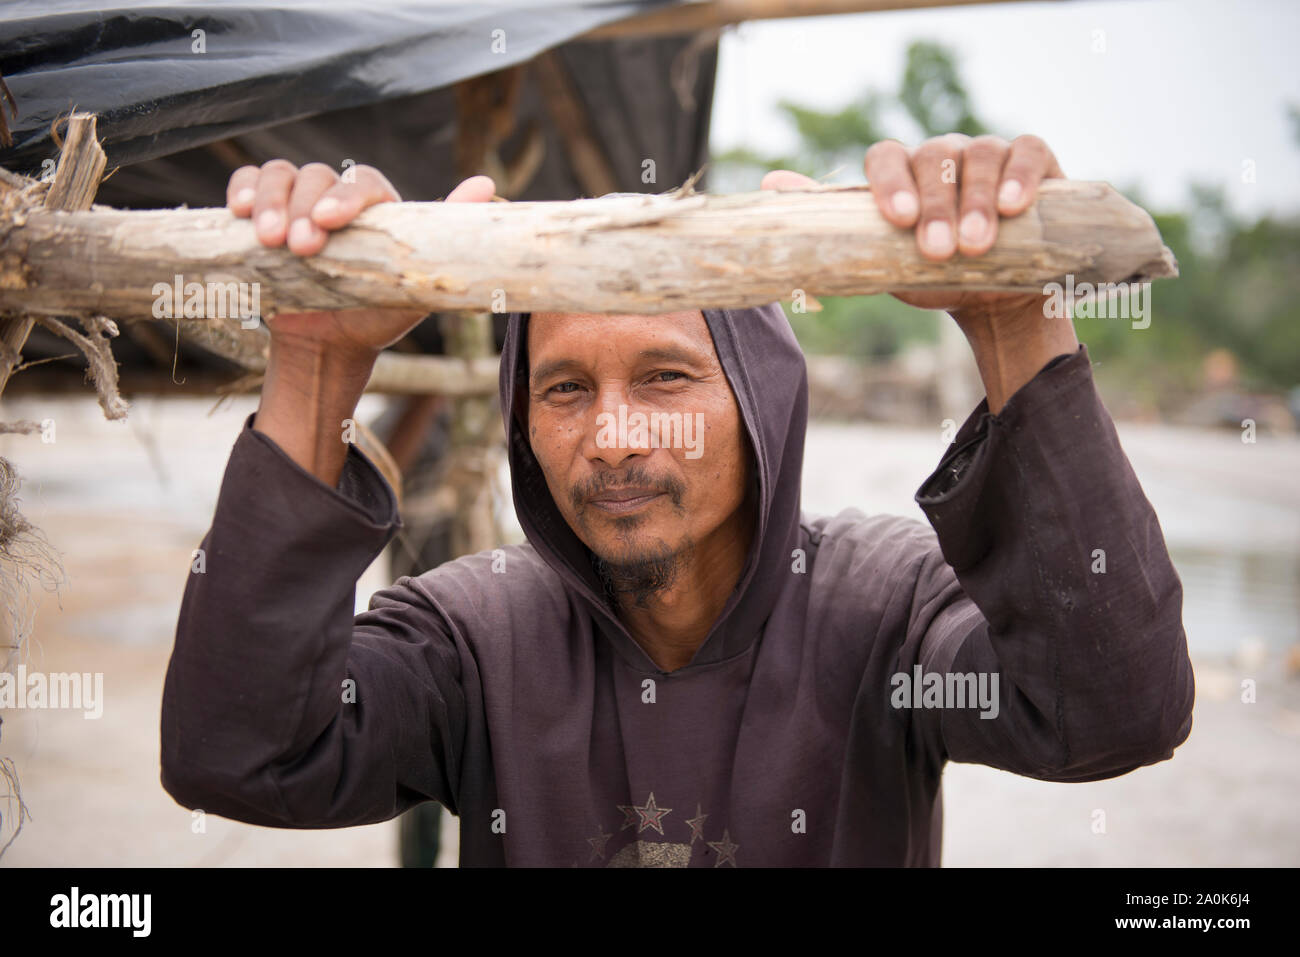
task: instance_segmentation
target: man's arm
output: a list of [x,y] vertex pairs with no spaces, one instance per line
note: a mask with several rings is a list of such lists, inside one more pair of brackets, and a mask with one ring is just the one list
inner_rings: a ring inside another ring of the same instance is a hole
[[1156,517],[1119,443],[1114,426],[1095,389],[1086,348],[1058,357],[1009,398],[998,414],[989,414],[987,401],[966,421],[941,465],[916,495],[937,534],[942,554],[934,554],[920,566],[899,672],[972,674],[989,688],[997,677],[996,717],[981,717],[992,708],[913,708],[914,745],[935,761],[978,762],[1042,779],[1064,781],[1110,777],[1168,757],[1190,732],[1195,685],[1181,620],[1182,592]]
[[[1181,588],[1157,523],[1095,390],[1085,348],[1080,348],[1069,316],[1052,317],[1044,296],[959,289],[939,292],[895,292],[897,299],[918,307],[948,311],[968,338],[988,396],[959,432],[956,444],[916,497],[938,534],[942,554],[932,552],[921,564],[899,670],[982,675],[986,692],[998,677],[998,717],[983,718],[981,708],[919,708],[914,711],[915,744],[937,764],[944,758],[984,763],[1055,781],[1111,776],[1166,757],[1189,734],[1194,687],[1181,620]],[[1007,142],[996,137],[953,134],[931,138],[912,150],[890,139],[871,145],[863,166],[884,219],[914,232],[921,257],[933,261],[984,255],[995,245],[1001,218],[1023,215],[1035,199],[1040,181],[1065,176],[1053,153],[1040,138],[1028,134]],[[765,178],[764,187],[799,186],[799,174],[776,170]]]
[[188,581],[164,689],[161,724],[162,784],[181,804],[264,826],[333,827],[384,821],[423,800],[434,799],[455,811],[457,771],[466,718],[460,652],[439,612],[404,580],[372,597],[369,610],[353,618],[355,582],[400,526],[392,491],[372,463],[349,444],[338,489],[328,487],[247,423],[231,454],[211,529],[202,542],[205,566]]
[[[423,312],[357,310],[275,315],[270,322],[271,349],[259,408],[238,438],[225,474],[212,526],[202,544],[203,560],[187,584],[164,691],[161,726],[162,784],[181,803],[257,824],[302,827],[342,826],[380,821],[430,797],[456,811],[457,777],[467,709],[461,649],[440,612],[404,580],[372,597],[369,610],[353,619],[356,581],[400,527],[394,495],[376,468],[343,437],[378,354],[421,321]],[[344,227],[367,207],[400,198],[378,170],[359,165],[348,183],[320,163],[301,168],[278,160],[234,172],[226,194],[232,214],[252,219],[260,242],[306,256],[321,251],[331,230]],[[487,201],[495,191],[489,177],[474,177],[457,186],[447,201]]]

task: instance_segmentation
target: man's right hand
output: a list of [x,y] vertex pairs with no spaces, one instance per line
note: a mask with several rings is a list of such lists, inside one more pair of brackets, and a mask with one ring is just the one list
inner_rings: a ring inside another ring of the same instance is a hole
[[[268,318],[271,340],[260,403],[251,427],[271,438],[293,461],[325,483],[337,488],[346,457],[348,424],[381,350],[401,339],[427,316],[427,310],[360,309],[334,312],[281,313]],[[346,226],[365,209],[378,203],[400,201],[397,192],[377,170],[367,166],[354,167],[355,177],[346,182],[332,169],[316,162],[299,169],[285,160],[273,160],[260,167],[241,167],[232,176],[227,189],[228,207],[234,216],[252,218],[259,241],[270,248],[285,245],[296,255],[311,256],[325,248],[329,232]],[[447,202],[485,202],[494,196],[495,184],[488,176],[476,176],[463,181],[447,198]]]
[[[311,256],[323,250],[330,232],[345,227],[366,208],[380,203],[401,201],[397,191],[378,170],[362,164],[354,167],[348,181],[323,163],[311,163],[299,169],[284,159],[275,159],[259,167],[244,166],[233,172],[227,188],[228,209],[239,218],[252,218],[259,241],[266,247],[285,246],[296,255]],[[282,313],[267,320],[276,345],[288,346],[298,344],[371,358],[406,335],[426,316],[428,311],[360,309],[336,312]],[[496,192],[493,180],[486,176],[473,176],[459,184],[447,198],[448,202],[488,202]]]

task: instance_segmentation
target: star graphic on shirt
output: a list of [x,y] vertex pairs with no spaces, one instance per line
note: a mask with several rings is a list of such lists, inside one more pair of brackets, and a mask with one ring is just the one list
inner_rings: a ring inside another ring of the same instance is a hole
[[634,823],[633,812],[636,816],[637,834],[651,827],[664,836],[662,821],[663,816],[670,812],[672,808],[660,808],[656,805],[654,796],[652,791],[645,806],[618,806],[628,816],[622,829]]
[[724,829],[723,841],[719,842],[706,842],[708,846],[718,852],[719,857],[714,866],[719,866],[725,861],[729,862],[734,869],[736,866],[734,855],[739,846],[730,841],[728,830]]
[[703,827],[704,821],[709,815],[702,813],[701,805],[697,803],[697,814],[695,818],[685,820],[691,829],[691,834],[689,843],[692,846],[697,837],[704,841]]
[[619,805],[618,809],[623,812],[625,818],[623,823],[620,828],[620,831],[637,824],[638,819],[637,808],[630,806]]
[[587,839],[593,850],[590,860],[594,860],[598,858],[604,859],[606,842],[613,836],[603,832],[603,828],[598,825],[598,835]]

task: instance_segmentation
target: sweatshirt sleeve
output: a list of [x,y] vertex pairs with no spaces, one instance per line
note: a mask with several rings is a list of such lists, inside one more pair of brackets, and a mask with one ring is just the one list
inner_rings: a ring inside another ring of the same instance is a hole
[[271,438],[251,428],[251,414],[231,452],[211,527],[202,542],[186,586],[164,688],[161,716],[161,782],[180,804],[258,825],[303,828],[339,827],[384,821],[429,798],[456,812],[455,785],[466,721],[460,657],[441,613],[404,578],[372,597],[369,609],[354,618],[355,582],[401,527],[395,498],[386,480],[355,446],[350,445],[339,487],[331,488],[299,466]]
[[992,416],[985,400],[966,421],[937,469],[915,496],[937,534],[940,548],[921,563],[901,664],[944,675],[972,675],[997,688],[996,707],[912,708],[917,743],[933,760],[981,763],[1044,780],[1081,781],[1111,777],[1167,758],[1190,734],[1195,685],[1182,624],[1182,589],[1156,517],[1120,445],[1116,430],[1096,390],[1085,345],[1074,353],[1055,358]]

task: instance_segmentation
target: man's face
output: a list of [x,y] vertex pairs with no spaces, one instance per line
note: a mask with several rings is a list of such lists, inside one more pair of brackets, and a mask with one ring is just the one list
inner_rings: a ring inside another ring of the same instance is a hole
[[604,562],[634,572],[648,562],[672,568],[690,554],[744,538],[739,532],[751,518],[744,510],[750,465],[748,441],[738,408],[702,314],[697,311],[652,316],[533,313],[528,328],[529,381],[528,424],[531,445],[557,507],[579,538]]

